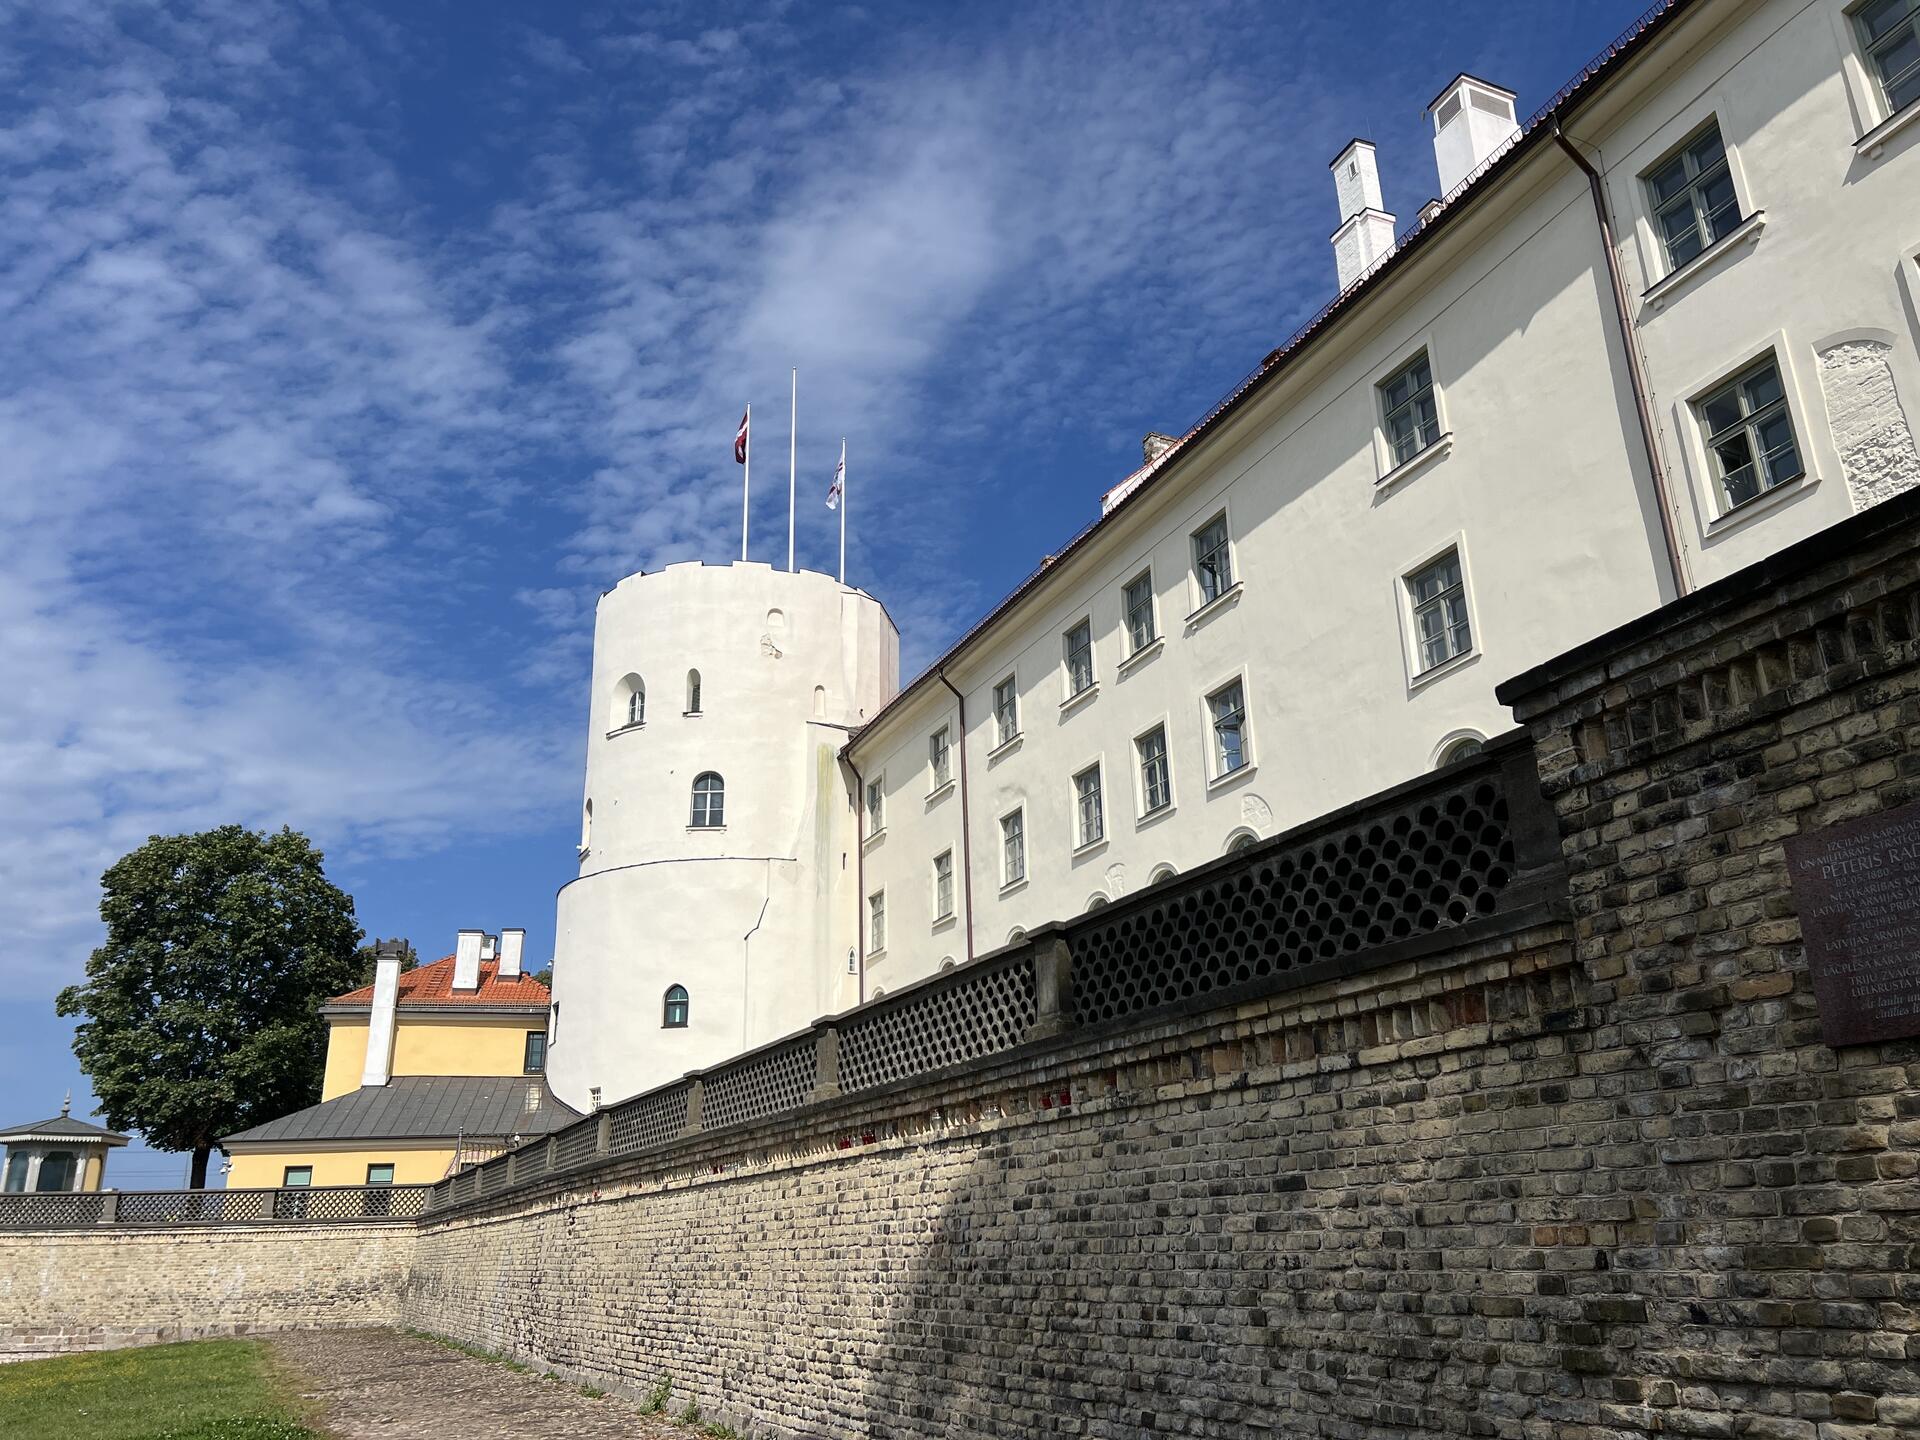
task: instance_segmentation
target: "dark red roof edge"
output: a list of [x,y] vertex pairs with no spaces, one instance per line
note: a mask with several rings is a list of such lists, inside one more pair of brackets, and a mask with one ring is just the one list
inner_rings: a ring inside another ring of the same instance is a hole
[[1298,356],[1303,346],[1354,303],[1382,283],[1458,213],[1469,192],[1507,170],[1552,136],[1547,121],[1560,122],[1591,94],[1591,87],[1637,54],[1699,0],[1658,0],[1529,117],[1516,139],[1469,175],[1381,261],[1330,301],[1271,353],[1162,456],[1159,468],[1124,499],[1074,535],[884,705],[841,749],[846,755],[868,731],[933,680],[975,639],[1023,599],[1038,583],[1155,484],[1164,483],[1178,458],[1237,412],[1253,393]]

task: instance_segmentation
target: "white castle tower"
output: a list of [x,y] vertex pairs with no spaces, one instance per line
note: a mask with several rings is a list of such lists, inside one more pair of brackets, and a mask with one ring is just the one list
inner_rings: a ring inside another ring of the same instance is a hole
[[847,963],[858,936],[853,798],[836,757],[850,730],[872,716],[898,688],[898,633],[878,600],[822,574],[743,562],[722,566],[686,563],[627,578],[601,596],[597,611],[579,872],[558,897],[549,1082],[562,1100],[585,1109],[593,1087],[609,1102],[738,1053],[854,1003],[858,984]]

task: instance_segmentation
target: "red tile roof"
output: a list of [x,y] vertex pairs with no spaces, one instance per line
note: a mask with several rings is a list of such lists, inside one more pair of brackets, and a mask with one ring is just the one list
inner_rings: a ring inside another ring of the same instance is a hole
[[[548,987],[524,971],[517,977],[503,981],[498,975],[498,960],[481,960],[478,989],[457,991],[452,988],[455,959],[452,955],[401,974],[398,979],[398,1007],[468,1005],[479,1007],[546,1007],[551,999]],[[371,1006],[374,988],[371,984],[332,998],[327,1005],[336,1007]]]

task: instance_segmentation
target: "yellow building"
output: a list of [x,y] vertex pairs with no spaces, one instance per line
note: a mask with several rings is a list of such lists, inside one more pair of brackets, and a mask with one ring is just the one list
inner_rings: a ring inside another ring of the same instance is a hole
[[322,1100],[317,1104],[225,1138],[223,1146],[232,1161],[227,1183],[232,1188],[419,1183],[440,1180],[459,1164],[489,1156],[522,1139],[549,1132],[579,1117],[550,1094],[544,1076],[550,1005],[549,989],[522,970],[523,931],[506,930],[499,937],[462,930],[455,954],[402,975],[398,944],[379,949],[374,983],[331,1000],[321,1011],[330,1024]]
[[0,1169],[0,1188],[8,1193],[97,1191],[102,1188],[108,1150],[126,1145],[129,1137],[70,1117],[70,1093],[58,1117],[0,1130],[0,1146],[4,1146],[4,1165]]

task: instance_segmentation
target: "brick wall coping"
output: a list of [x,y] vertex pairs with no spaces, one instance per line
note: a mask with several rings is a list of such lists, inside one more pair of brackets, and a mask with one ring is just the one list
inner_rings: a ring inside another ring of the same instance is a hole
[[1744,619],[1731,613],[1746,607],[1755,619],[1785,615],[1795,597],[1779,593],[1836,565],[1862,561],[1866,552],[1882,553],[1920,547],[1920,489],[1884,502],[1506,680],[1496,687],[1496,699],[1512,708],[1520,724],[1704,642],[1723,641]]

